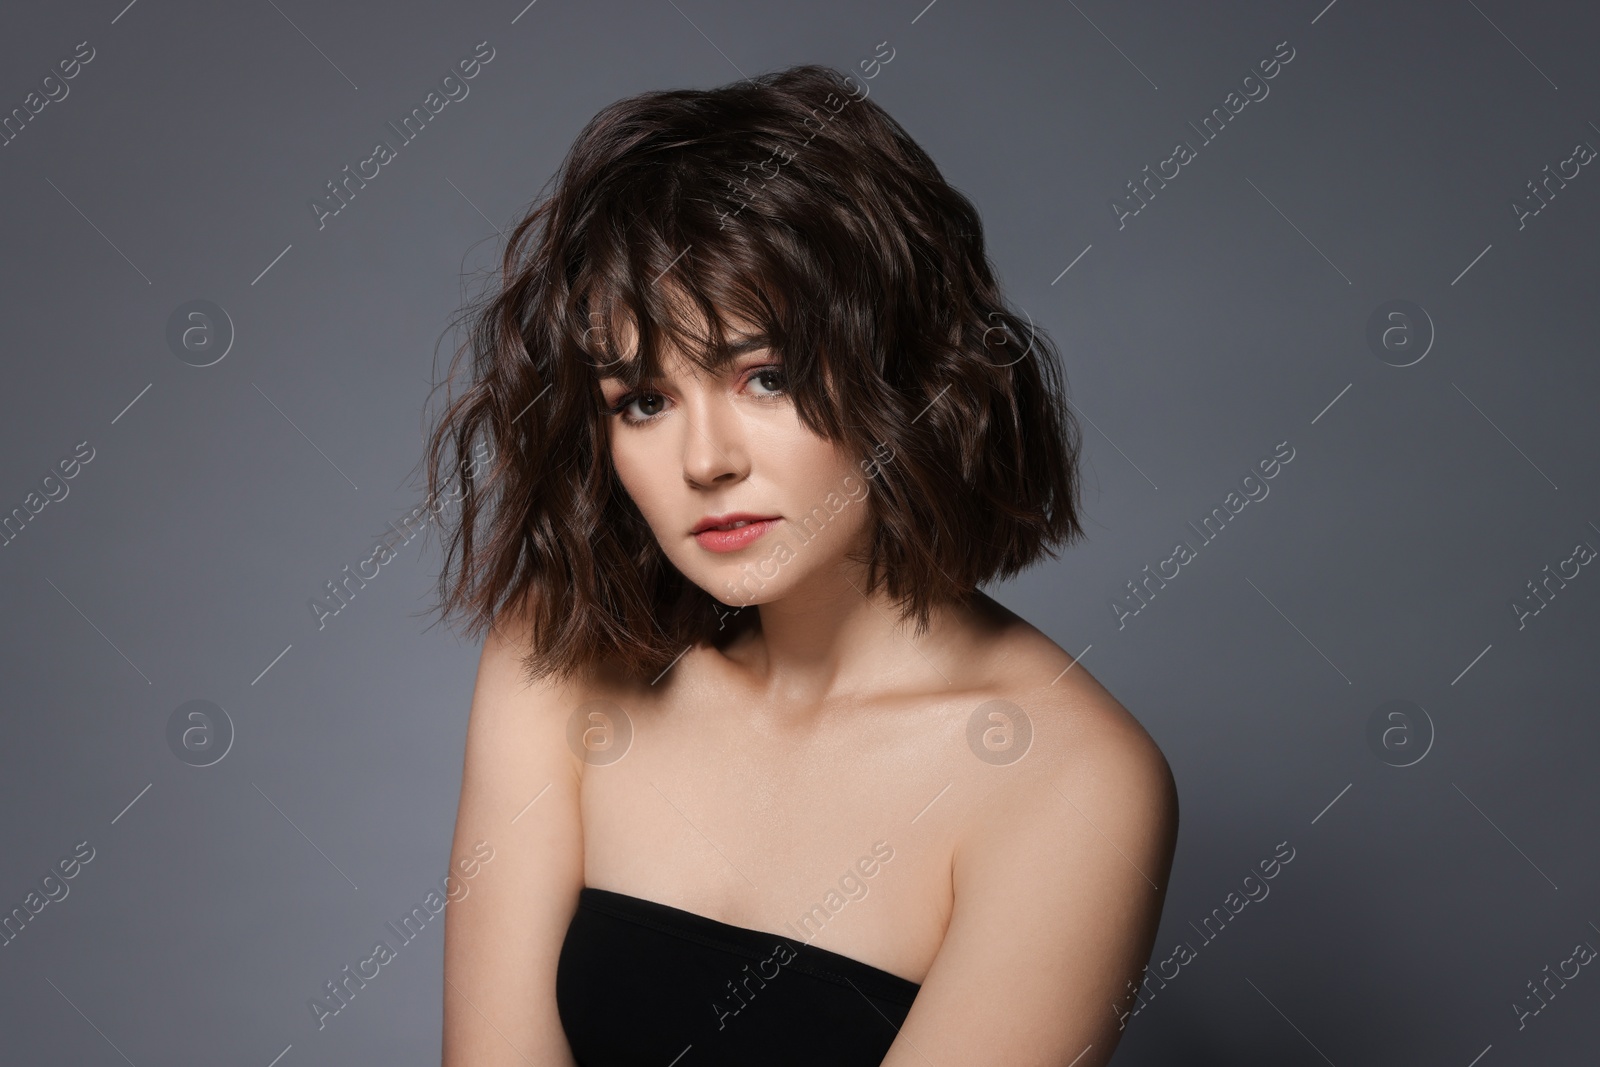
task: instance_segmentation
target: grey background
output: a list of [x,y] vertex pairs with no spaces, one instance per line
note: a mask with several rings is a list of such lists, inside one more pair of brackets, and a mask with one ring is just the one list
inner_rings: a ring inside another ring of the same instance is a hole
[[[438,560],[434,538],[412,543],[320,631],[306,602],[415,504],[424,404],[446,322],[587,118],[608,102],[643,89],[713,85],[799,61],[853,70],[884,40],[896,51],[870,88],[980,208],[1009,295],[1058,341],[1085,430],[1089,543],[993,592],[1082,659],[1162,744],[1181,787],[1182,832],[1154,961],[1187,939],[1198,955],[1130,1021],[1117,1064],[1482,1064],[1592,1062],[1600,978],[1584,972],[1520,1030],[1512,1004],[1584,939],[1600,946],[1594,649],[1600,585],[1588,566],[1520,630],[1510,603],[1597,529],[1593,285],[1600,182],[1590,165],[1520,230],[1510,202],[1582,140],[1599,145],[1594,13],[1579,3],[1265,4],[725,3],[205,4],[13,5],[0,38],[0,112],[7,113],[85,38],[97,55],[1,154],[6,356],[0,402],[0,512],[9,513],[80,440],[96,455],[1,553],[4,736],[0,751],[0,911],[9,912],[79,840],[96,856],[0,955],[0,1061],[26,1064],[438,1063],[442,922],[430,927],[319,1032],[306,1002],[439,881],[447,861],[477,646],[424,619]],[[307,202],[485,39],[496,58],[320,232]],[[1286,39],[1296,58],[1122,230],[1108,204]],[[1283,440],[1296,451],[1269,487],[1124,627],[1109,605]],[[164,340],[169,315],[194,298],[222,305],[238,333],[225,359],[201,369],[179,360]],[[1364,340],[1369,315],[1396,297],[1425,307],[1438,336],[1420,363],[1391,367]],[[173,709],[198,698],[223,706],[237,735],[220,763],[186,766],[166,740]],[[1196,927],[1283,840],[1296,857],[1210,944]],[[1371,716],[1393,698],[1417,702],[1412,767],[1391,767],[1366,741]]]

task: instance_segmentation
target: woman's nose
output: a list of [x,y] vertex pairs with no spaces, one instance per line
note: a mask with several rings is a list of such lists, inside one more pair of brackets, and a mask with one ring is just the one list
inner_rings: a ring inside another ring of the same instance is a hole
[[692,484],[704,486],[740,480],[749,473],[749,459],[737,414],[727,399],[702,396],[687,403],[686,429],[683,444],[683,465],[685,480]]

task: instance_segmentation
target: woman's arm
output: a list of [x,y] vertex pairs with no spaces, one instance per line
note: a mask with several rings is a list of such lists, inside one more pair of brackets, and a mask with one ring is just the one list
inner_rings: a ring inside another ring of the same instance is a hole
[[[1178,810],[1174,781],[1162,753],[1135,719],[1107,696],[1103,706],[1091,710],[1029,705],[1025,709],[1042,728],[1033,750],[1014,766],[993,769],[999,780],[963,822],[952,863],[954,907],[944,940],[900,1033],[882,1062],[886,1067],[1098,1067],[1108,1062],[1120,1036],[1130,980],[1136,982],[1153,945],[1176,841]],[[1046,731],[1065,741],[1049,723],[1064,714],[1076,724],[1068,743],[1038,745]]]
[[442,1067],[528,1067],[576,1067],[556,1009],[555,984],[559,953],[583,883],[583,848],[579,803],[580,762],[566,744],[566,720],[572,706],[567,689],[554,683],[524,684],[520,659],[527,637],[526,624],[508,614],[490,629],[480,659],[466,738],[463,778],[452,856],[483,840],[493,849],[493,858],[466,885],[468,894],[446,906]]

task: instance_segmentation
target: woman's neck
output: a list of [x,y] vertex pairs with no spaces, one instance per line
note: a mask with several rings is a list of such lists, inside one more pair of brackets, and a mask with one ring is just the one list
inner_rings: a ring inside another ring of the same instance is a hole
[[759,624],[723,652],[775,713],[807,717],[840,697],[859,699],[894,689],[935,690],[956,684],[959,650],[969,643],[968,609],[958,606],[935,608],[927,632],[916,636],[914,619],[901,620],[896,605],[881,586],[867,596],[864,573],[820,575],[783,599],[758,605]]

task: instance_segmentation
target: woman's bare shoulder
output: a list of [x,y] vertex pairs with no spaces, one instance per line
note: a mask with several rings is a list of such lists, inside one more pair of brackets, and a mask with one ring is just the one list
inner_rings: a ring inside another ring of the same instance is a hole
[[620,665],[602,657],[564,674],[538,672],[534,669],[535,629],[529,611],[507,607],[497,615],[485,638],[481,651],[479,685],[486,681],[515,695],[512,703],[527,708],[572,708],[588,700],[624,694],[630,686]]
[[1003,1056],[1024,1057],[1046,1045],[1065,1059],[1082,1046],[1116,1042],[1108,1016],[1061,1011],[1062,1004],[1104,1003],[1150,954],[1174,854],[1179,813],[1172,775],[1158,747],[1136,718],[1069,653],[1016,615],[1004,611],[982,634],[971,660],[977,685],[966,741],[975,758],[963,761],[960,820],[951,833],[949,882],[953,901],[944,938],[887,1063],[912,1063],[914,1047],[940,1046],[970,1060],[992,1056],[995,1038],[975,1021],[1000,1016],[1027,1020],[1027,1033],[1006,1030]]
[[1044,744],[1053,741],[1080,751],[1086,746],[1125,752],[1128,759],[1161,760],[1159,748],[1136,716],[1101,683],[1084,663],[1033,624],[986,596],[977,606],[985,626],[979,663],[983,690],[1022,709]]
[[983,666],[988,680],[981,691],[991,703],[988,715],[1012,749],[992,767],[976,768],[988,787],[958,836],[957,851],[989,833],[996,822],[1039,820],[1039,833],[1049,834],[1053,819],[1073,812],[1110,833],[1111,822],[1101,816],[1114,810],[1121,831],[1169,859],[1179,816],[1176,782],[1166,757],[1148,730],[1083,664],[1037,628],[1002,607],[994,617],[1002,621],[988,641]]

